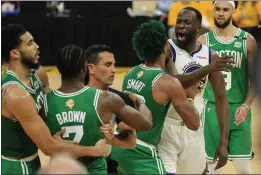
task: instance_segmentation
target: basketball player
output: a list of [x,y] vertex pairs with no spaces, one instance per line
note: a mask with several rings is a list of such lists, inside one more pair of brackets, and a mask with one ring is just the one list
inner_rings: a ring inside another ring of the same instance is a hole
[[[123,100],[119,96],[107,91],[103,91],[86,86],[85,86],[84,82],[87,71],[87,63],[83,48],[75,45],[68,45],[58,51],[57,58],[57,67],[61,75],[61,81],[62,79],[61,87],[57,90],[53,90],[47,93],[44,106],[46,117],[46,122],[52,133],[55,133],[62,129],[66,129],[62,139],[75,141],[81,145],[88,146],[94,146],[99,140],[103,138],[103,135],[99,129],[103,124],[108,124],[112,117],[112,113],[118,116],[125,122],[140,130],[147,130],[151,128],[151,113],[144,103],[138,98],[134,98],[134,102],[137,106],[138,111],[131,107],[125,104]],[[107,170],[105,157],[101,156],[102,157],[83,157],[78,159],[87,167],[90,174],[107,174]]]
[[132,39],[134,49],[140,59],[145,61],[145,64],[141,64],[132,68],[126,75],[123,82],[123,91],[129,91],[136,94],[143,99],[145,103],[152,112],[153,122],[153,127],[148,131],[137,131],[137,143],[135,149],[118,149],[116,153],[117,155],[116,160],[119,164],[118,169],[119,174],[167,174],[160,158],[157,154],[156,146],[158,145],[163,125],[168,108],[171,103],[181,116],[188,127],[193,130],[197,130],[200,125],[199,115],[191,102],[187,100],[186,94],[180,82],[175,78],[169,75],[164,71],[168,48],[166,30],[163,24],[159,21],[153,20],[142,24],[135,32]]
[[[202,174],[207,164],[206,163],[204,139],[202,127],[198,131],[193,131],[184,126],[184,123],[173,107],[171,106],[168,112],[163,129],[159,146],[159,155],[161,158],[168,173],[172,174],[176,173],[178,174],[182,173],[189,174]],[[194,8],[190,7],[183,8],[178,15],[175,30],[177,38],[176,40],[172,39],[169,40],[176,69],[178,74],[185,74],[193,72],[195,70],[210,64],[212,60],[218,59],[218,55],[205,46],[197,42],[197,37],[201,28],[202,16],[200,12]],[[228,110],[228,104],[225,92],[225,83],[221,71],[212,73],[208,76],[214,91],[216,102],[218,120],[220,125],[221,140],[214,150],[218,147],[216,154],[219,158],[219,163],[217,169],[225,165],[227,161],[227,144],[229,115]],[[203,105],[200,99],[195,101],[198,110],[201,114],[201,109]],[[201,86],[205,84],[206,78],[201,81]],[[195,151],[195,157],[191,153]],[[195,93],[192,99],[194,101]]]
[[3,139],[1,151],[2,153],[2,174],[34,174],[40,166],[40,161],[38,155],[38,148],[45,154],[50,156],[60,151],[70,152],[76,156],[102,156],[107,150],[107,146],[104,141],[99,142],[93,147],[84,147],[75,145],[61,140],[60,135],[64,132],[58,132],[53,138],[48,128],[44,122],[38,114],[42,107],[44,99],[43,90],[44,87],[48,87],[48,79],[46,73],[41,69],[37,73],[34,69],[38,68],[39,54],[39,47],[35,42],[33,36],[22,26],[18,24],[8,24],[2,28],[1,34],[2,38],[2,59],[9,65],[2,78],[1,82],[2,88],[2,104],[1,119],[2,125],[1,130]]
[[[200,43],[205,44],[221,56],[227,55],[235,57],[235,62],[230,72],[223,72],[226,84],[226,92],[229,102],[230,124],[228,148],[228,158],[232,160],[237,173],[242,174],[250,174],[250,159],[252,159],[253,154],[252,150],[251,129],[251,113],[250,108],[255,96],[253,89],[253,83],[250,81],[252,76],[252,66],[253,56],[256,50],[256,42],[252,35],[232,25],[232,17],[235,12],[235,1],[215,1],[214,6],[214,15],[215,27],[213,32],[209,32],[199,38]],[[211,173],[219,173],[212,168],[216,165],[212,161],[215,157],[215,149],[219,142],[220,138],[217,122],[215,117],[216,113],[214,102],[216,103],[210,84],[208,83],[204,92],[204,97],[207,101],[205,105],[205,113],[204,131],[207,159],[210,160],[209,165],[209,169]]]

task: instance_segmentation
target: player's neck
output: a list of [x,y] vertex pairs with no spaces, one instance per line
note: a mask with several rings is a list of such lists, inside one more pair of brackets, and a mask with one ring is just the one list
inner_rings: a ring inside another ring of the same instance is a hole
[[191,53],[199,48],[199,44],[197,44],[196,40],[194,41],[189,44],[185,46],[180,46],[180,48],[181,48],[189,53]]
[[230,35],[235,36],[236,34],[238,29],[231,23],[232,24],[230,24],[226,27],[225,28],[221,28],[215,27],[215,29],[214,29],[217,35],[228,36],[232,36]]
[[90,77],[90,79],[88,83],[88,86],[94,88],[102,90],[107,90],[108,86],[101,82],[92,77]]
[[145,61],[145,65],[148,67],[157,68],[165,69],[165,61],[164,57],[166,56],[162,55],[156,60],[156,61],[152,63],[150,62]]
[[25,83],[29,80],[29,73],[30,69],[26,66],[20,62],[18,61],[10,61],[9,65],[8,65],[7,69],[13,72],[18,76],[19,80]]
[[71,79],[62,78],[61,84],[61,88],[60,86],[59,91],[63,92],[64,93],[72,93],[76,92],[80,90],[85,86],[83,81],[79,78],[69,78]]

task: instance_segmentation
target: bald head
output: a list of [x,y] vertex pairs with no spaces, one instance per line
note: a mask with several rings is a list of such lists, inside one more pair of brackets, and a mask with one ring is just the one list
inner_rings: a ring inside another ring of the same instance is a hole
[[61,154],[59,154],[53,157],[52,158],[49,164],[39,170],[37,174],[88,174],[88,173],[85,167],[76,160],[71,156],[67,154],[63,153]]

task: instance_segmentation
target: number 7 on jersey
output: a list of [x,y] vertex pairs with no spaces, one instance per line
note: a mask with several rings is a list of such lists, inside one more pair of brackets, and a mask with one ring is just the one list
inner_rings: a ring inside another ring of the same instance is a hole
[[73,140],[74,141],[78,142],[76,143],[80,143],[80,142],[82,138],[84,133],[83,132],[83,126],[81,125],[75,125],[77,126],[72,126],[62,127],[62,129],[65,129],[65,132],[62,137],[64,138],[68,138],[70,136],[69,134],[75,133],[75,136]]

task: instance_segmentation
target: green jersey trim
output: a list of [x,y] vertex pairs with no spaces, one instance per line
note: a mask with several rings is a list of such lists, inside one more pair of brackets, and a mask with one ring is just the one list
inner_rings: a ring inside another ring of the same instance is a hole
[[243,39],[243,47],[246,58],[247,56],[247,42],[246,44],[247,41],[247,37],[248,33],[246,32],[245,31],[244,38],[246,38],[244,41]]
[[154,78],[152,82],[152,87],[156,82],[164,73],[161,73],[159,74]]
[[148,67],[144,64],[140,64],[140,67],[145,70],[163,70],[161,68],[153,67]]
[[[216,33],[216,31],[214,28],[213,35],[218,42],[222,44],[227,44],[225,45],[233,43],[236,39],[236,38],[235,36],[232,40],[228,41],[223,41],[220,39],[218,37]],[[240,29],[238,29],[236,36],[239,36],[242,30]]]
[[207,48],[209,45],[209,37],[208,33],[205,33],[206,43]]
[[[13,72],[7,69],[6,72],[6,73],[15,77],[16,78],[27,88],[30,93],[34,94],[37,92],[35,90],[25,84],[19,80],[18,76]],[[32,79],[30,78],[31,83],[32,83]]]
[[44,104],[44,109],[46,117],[49,115],[47,115],[48,113],[48,109],[47,98],[47,94],[45,94],[44,97],[44,102],[43,106]]
[[1,88],[2,89],[9,85],[18,85],[24,89],[26,90],[25,87],[24,87],[19,83],[16,81],[9,81],[5,83],[4,83]]
[[98,112],[97,109],[98,104],[99,96],[101,92],[102,91],[97,89],[96,92],[93,104],[97,115],[102,125],[104,125],[104,123],[101,119],[101,117],[100,117]]
[[53,93],[58,96],[61,97],[69,97],[78,95],[82,93],[88,89],[90,88],[87,86],[86,86],[80,90],[73,93],[64,93],[58,90],[53,90]]
[[39,78],[36,72],[36,76],[35,76],[41,87],[42,89],[43,87],[43,86],[42,82]]

